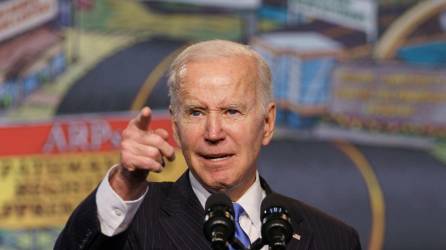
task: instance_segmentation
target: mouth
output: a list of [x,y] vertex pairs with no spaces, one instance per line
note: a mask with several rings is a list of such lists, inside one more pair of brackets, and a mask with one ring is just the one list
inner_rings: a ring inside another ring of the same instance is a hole
[[213,161],[219,161],[226,160],[230,158],[236,154],[226,153],[219,153],[213,154],[199,153],[198,155],[202,158],[206,160]]

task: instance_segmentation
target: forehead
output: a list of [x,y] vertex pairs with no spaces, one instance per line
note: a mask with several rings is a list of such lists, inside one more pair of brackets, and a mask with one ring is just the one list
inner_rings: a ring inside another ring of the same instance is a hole
[[186,91],[190,88],[202,88],[223,87],[223,85],[228,85],[225,87],[248,88],[255,88],[257,84],[258,74],[255,60],[253,58],[246,56],[233,56],[229,57],[220,57],[195,60],[189,61],[180,71],[180,91]]

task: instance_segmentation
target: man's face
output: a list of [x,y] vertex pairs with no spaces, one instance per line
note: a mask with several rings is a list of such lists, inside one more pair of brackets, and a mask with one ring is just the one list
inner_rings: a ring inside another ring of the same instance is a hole
[[195,61],[188,63],[181,79],[181,90],[179,94],[179,108],[174,118],[174,130],[189,168],[199,181],[206,187],[215,190],[227,191],[236,196],[242,195],[255,179],[256,161],[261,146],[269,143],[274,128],[275,106],[271,103],[266,109],[266,114],[262,108],[262,103],[256,87],[258,83],[256,65],[253,59],[246,56],[230,57]]

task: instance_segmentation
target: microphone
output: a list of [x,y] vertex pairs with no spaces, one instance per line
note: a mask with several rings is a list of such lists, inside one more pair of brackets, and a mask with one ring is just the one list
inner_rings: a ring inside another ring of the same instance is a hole
[[293,230],[291,224],[291,220],[288,214],[287,208],[283,205],[282,198],[276,194],[270,194],[262,201],[261,208],[262,213],[261,216],[262,226],[261,230],[262,240],[265,243],[269,245],[270,249],[275,250],[282,250],[286,249],[287,244],[291,239]]
[[211,243],[212,249],[216,250],[220,250],[227,249],[227,242],[232,240],[234,238],[235,230],[234,217],[234,213],[231,200],[223,193],[219,192],[220,193],[214,193],[207,199],[205,207],[205,216],[203,229],[206,237]]

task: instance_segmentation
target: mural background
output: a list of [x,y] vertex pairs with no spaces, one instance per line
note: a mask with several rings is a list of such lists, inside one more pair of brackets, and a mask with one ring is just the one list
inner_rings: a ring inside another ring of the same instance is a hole
[[[186,45],[196,41],[221,38],[247,43],[264,56],[273,71],[274,95],[279,107],[278,127],[272,144],[263,150],[259,162],[260,172],[276,190],[320,208],[357,228],[364,249],[446,249],[445,233],[446,183],[446,1],[350,0],[272,0],[216,1],[194,0],[148,1],[124,0],[2,0],[0,4],[0,249],[52,249],[54,241],[72,210],[99,182],[107,169],[119,160],[118,147],[122,130],[139,109],[147,104],[156,111],[153,126],[170,129],[165,71],[173,58]],[[175,180],[186,168],[180,150],[178,159],[169,165],[163,173],[148,176],[153,181]]]

